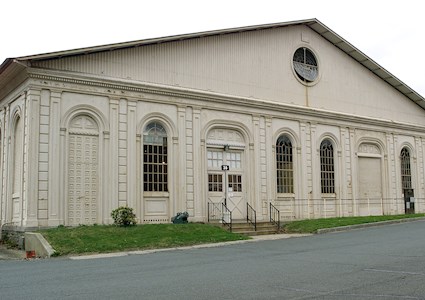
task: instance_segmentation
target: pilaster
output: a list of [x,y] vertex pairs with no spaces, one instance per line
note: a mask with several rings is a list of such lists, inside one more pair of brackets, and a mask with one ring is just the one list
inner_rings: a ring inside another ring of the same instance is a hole
[[[110,131],[109,139],[110,141],[110,151],[107,164],[109,165],[110,171],[108,175],[110,188],[109,189],[110,194],[109,199],[109,206],[111,211],[119,207],[119,191],[118,187],[119,183],[119,165],[118,161],[119,155],[119,137],[118,139],[119,131],[119,98],[109,98],[109,109]],[[108,215],[109,222],[112,222],[112,218]],[[138,216],[141,218],[141,214],[135,214]]]
[[349,128],[349,142],[351,146],[350,149],[351,172],[351,184],[352,196],[351,194],[352,202],[352,209],[351,214],[352,216],[356,216],[358,215],[357,211],[357,207],[358,189],[358,180],[357,161],[358,163],[357,157],[356,146],[355,129],[353,128]]
[[[49,110],[50,114],[49,147],[49,179],[48,202],[48,213],[49,217],[48,226],[57,226],[64,223],[61,219],[61,211],[63,211],[64,199],[61,198],[59,189],[60,185],[60,172],[65,172],[60,166],[60,110],[61,92],[51,91],[50,96],[50,106]],[[44,150],[45,146],[40,144],[40,153]],[[41,196],[39,200],[41,200]]]
[[[202,200],[201,178],[206,176],[202,174],[202,169],[197,166],[194,170],[194,179],[193,177],[194,191],[194,221],[201,221],[205,218],[204,214],[206,211],[206,202]],[[200,141],[201,139],[200,135],[201,125],[201,109],[194,107],[193,110],[192,127],[193,125],[192,132],[193,154],[193,158],[195,165],[199,166],[202,158]]]
[[199,150],[195,150],[193,144],[193,134],[194,130],[193,119],[194,116],[192,107],[186,108],[185,131],[185,141],[186,149],[185,147],[186,159],[186,209],[190,216],[195,216],[195,209],[194,205],[195,197],[194,191],[195,185],[195,173],[194,175],[196,161],[195,161],[194,152]]
[[119,206],[127,206],[128,204],[127,200],[128,200],[127,188],[128,156],[127,158],[128,153],[127,128],[127,119],[128,121],[127,112],[128,114],[127,99],[119,99],[119,112],[118,143],[118,168],[119,172],[118,189],[118,196]]
[[176,178],[176,185],[180,187],[176,192],[176,197],[174,207],[174,212],[181,212],[187,210],[186,195],[186,168],[187,164],[186,145],[186,108],[178,106],[177,110],[178,118],[177,122],[178,130],[178,135],[181,140],[180,144],[177,146],[178,150],[176,154],[177,158],[176,163],[176,167],[178,171],[178,175]]
[[137,180],[137,165],[135,164],[136,160],[136,131],[137,125],[136,116],[137,106],[137,102],[132,101],[128,101],[127,126],[127,142],[128,146],[127,151],[127,164],[128,162],[127,171],[127,206],[134,208],[136,204]]
[[[41,118],[40,112],[41,102],[41,91],[32,89],[28,91],[26,100],[27,106],[26,112],[28,115],[26,132],[28,137],[28,143],[26,152],[27,160],[26,188],[25,190],[27,203],[26,204],[26,227],[34,227],[38,226],[38,211],[39,187],[45,188],[43,182],[40,187],[39,179],[39,172],[42,171],[48,172],[48,164],[44,155],[41,161],[39,161],[40,155],[40,147],[41,143],[48,145],[48,132],[44,134],[40,132],[40,124],[48,122],[45,118]],[[46,219],[47,217],[47,210],[45,215],[41,215]],[[44,126],[42,130],[46,129]]]
[[253,166],[254,170],[251,172],[249,174],[251,185],[251,191],[246,195],[252,195],[252,197],[247,196],[249,198],[245,200],[255,209],[259,212],[261,211],[260,215],[264,215],[265,208],[262,202],[261,195],[261,188],[262,180],[256,180],[261,177],[261,155],[260,124],[260,118],[257,114],[252,116],[253,132],[253,146],[251,152],[254,155],[249,157],[249,160],[246,160],[247,164]]

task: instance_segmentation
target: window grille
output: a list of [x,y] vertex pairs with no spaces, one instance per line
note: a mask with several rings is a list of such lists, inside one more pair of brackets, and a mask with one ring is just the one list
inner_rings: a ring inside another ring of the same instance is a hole
[[222,174],[208,174],[208,181],[209,191],[212,192],[222,192],[223,190],[223,183]]
[[208,166],[210,168],[221,168],[221,165],[223,165],[223,150],[208,150],[207,154]]
[[402,189],[411,189],[412,187],[411,178],[411,174],[410,155],[409,151],[406,147],[401,150],[401,171],[402,185]]
[[320,152],[321,174],[321,190],[323,194],[335,193],[335,184],[334,158],[333,146],[329,140],[325,140],[321,143]]
[[146,126],[143,139],[144,145],[144,191],[167,192],[168,190],[168,178],[167,135],[165,129],[158,122],[152,122]]
[[303,47],[296,50],[293,57],[293,63],[295,71],[300,79],[307,82],[313,82],[317,78],[318,74],[318,68],[316,59],[313,53],[308,49]]
[[241,168],[241,153],[229,152],[227,152],[226,155],[226,162],[230,167],[232,170]]
[[234,192],[242,192],[242,176],[240,175],[228,175],[228,187]]
[[276,143],[276,159],[277,181],[277,193],[294,193],[293,165],[293,153],[291,141],[285,136],[280,136]]

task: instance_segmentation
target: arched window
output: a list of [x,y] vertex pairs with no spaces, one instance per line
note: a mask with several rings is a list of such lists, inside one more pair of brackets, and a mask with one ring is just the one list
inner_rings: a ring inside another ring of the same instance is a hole
[[293,160],[292,144],[290,140],[287,136],[280,136],[276,143],[276,160],[277,182],[277,193],[294,193]]
[[167,153],[167,133],[161,124],[157,122],[150,122],[145,128],[143,137],[144,151],[144,156],[143,160],[144,164],[144,192],[168,192],[168,170],[167,163],[168,165]]
[[14,166],[13,189],[13,194],[20,195],[21,185],[21,180],[23,160],[22,153],[23,155],[23,126],[21,118],[17,117],[15,125],[14,134],[14,161],[13,168]]
[[335,193],[335,180],[334,155],[332,143],[328,140],[324,140],[321,144],[320,149],[320,153],[321,175],[321,192],[325,194]]
[[401,151],[401,168],[402,188],[403,190],[412,188],[411,174],[410,155],[408,148],[404,147]]

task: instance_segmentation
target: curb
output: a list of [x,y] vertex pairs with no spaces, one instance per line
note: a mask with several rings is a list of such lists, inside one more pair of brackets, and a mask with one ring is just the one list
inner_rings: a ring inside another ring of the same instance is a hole
[[146,250],[140,250],[123,252],[113,253],[97,254],[93,254],[77,256],[71,256],[67,258],[74,260],[82,260],[104,258],[117,257],[121,257],[133,255],[140,255],[180,250],[189,250],[205,248],[209,248],[225,246],[230,245],[240,244],[270,240],[284,239],[308,236],[310,236],[313,234],[275,234],[271,235],[256,236],[248,240],[239,240],[235,241],[225,242],[206,244],[202,244],[190,246],[177,247],[169,248],[156,249]]
[[393,220],[377,222],[368,223],[352,225],[336,227],[332,228],[326,228],[317,230],[316,234],[321,234],[337,232],[352,230],[357,229],[361,229],[371,227],[381,226],[386,225],[404,223],[418,221],[425,221],[425,217],[420,217],[418,218],[412,218]]

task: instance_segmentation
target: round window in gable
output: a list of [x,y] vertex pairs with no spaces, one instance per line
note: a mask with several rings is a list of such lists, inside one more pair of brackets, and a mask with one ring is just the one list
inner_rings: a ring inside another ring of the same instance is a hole
[[293,65],[295,72],[299,79],[306,83],[310,83],[315,81],[318,77],[318,67],[317,60],[315,56],[312,51],[307,48],[303,47],[297,49],[294,54],[293,59]]

